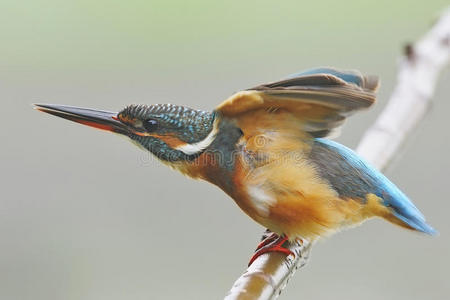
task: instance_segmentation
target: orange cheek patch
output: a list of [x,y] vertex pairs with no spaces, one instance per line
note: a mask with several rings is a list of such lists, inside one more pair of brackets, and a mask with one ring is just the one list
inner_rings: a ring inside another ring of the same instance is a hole
[[137,120],[136,118],[132,118],[128,116],[124,116],[123,114],[119,114],[117,118],[114,119],[118,120],[117,119],[125,123],[130,124],[134,124]]
[[133,131],[134,134],[141,136],[148,136],[156,138],[162,141],[172,148],[176,148],[187,144],[176,137],[172,135],[161,135],[145,132]]
[[155,137],[165,142],[168,146],[172,148],[176,148],[187,144],[176,137],[171,135],[157,135]]

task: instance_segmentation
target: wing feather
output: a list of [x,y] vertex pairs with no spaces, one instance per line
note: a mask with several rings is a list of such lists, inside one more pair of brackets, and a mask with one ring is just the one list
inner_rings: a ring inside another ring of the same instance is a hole
[[359,110],[369,108],[375,101],[375,93],[378,86],[378,79],[374,76],[365,76],[357,71],[342,71],[330,68],[318,68],[289,76],[288,78],[278,81],[261,85],[236,93],[219,105],[216,110],[226,117],[233,118],[240,118],[258,110],[265,110],[269,119],[272,112],[280,110],[290,113],[303,124],[301,129],[315,137],[325,137],[342,125],[346,117]]

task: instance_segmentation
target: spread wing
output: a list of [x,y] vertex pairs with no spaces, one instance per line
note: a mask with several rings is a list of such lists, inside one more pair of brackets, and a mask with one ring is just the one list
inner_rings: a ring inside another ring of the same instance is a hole
[[[281,112],[290,117],[277,118],[291,123],[293,119],[300,125],[302,130],[314,137],[325,137],[342,125],[346,117],[359,110],[370,107],[375,101],[375,94],[378,84],[378,78],[374,76],[365,76],[357,71],[345,71],[329,68],[319,68],[292,75],[285,79],[279,81],[261,85],[236,93],[219,105],[216,110],[225,117],[236,119],[250,119],[254,116],[270,118],[272,113]],[[269,122],[270,126],[278,126]]]

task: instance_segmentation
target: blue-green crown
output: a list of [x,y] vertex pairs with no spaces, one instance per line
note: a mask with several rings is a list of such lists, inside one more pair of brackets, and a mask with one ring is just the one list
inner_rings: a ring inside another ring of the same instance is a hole
[[[147,132],[146,124],[151,121],[154,126],[151,133],[160,136],[172,136],[187,144],[194,144],[205,139],[212,130],[215,117],[214,113],[199,110],[195,110],[187,107],[168,104],[158,104],[154,105],[129,105],[118,114],[120,120],[135,126],[138,131]],[[157,156],[163,160],[174,161],[194,158],[197,155],[191,155],[175,149],[171,147],[162,139],[152,136],[148,136],[130,133],[130,137]]]

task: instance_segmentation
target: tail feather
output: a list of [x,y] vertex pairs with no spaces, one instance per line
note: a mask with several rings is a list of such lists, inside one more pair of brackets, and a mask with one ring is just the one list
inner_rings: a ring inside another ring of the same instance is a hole
[[392,216],[396,218],[399,222],[394,222],[400,225],[405,225],[410,228],[430,235],[434,235],[439,234],[433,227],[426,223],[425,217],[403,192],[398,189],[395,185],[380,173],[380,178],[382,182],[382,195],[386,205],[392,209]]
[[428,224],[427,224],[423,218],[418,218],[413,216],[409,216],[407,217],[404,215],[393,211],[393,215],[399,220],[406,224],[412,229],[431,235],[436,235],[438,234],[437,230],[436,230]]
[[[326,172],[320,175],[329,181],[338,192],[349,197],[360,195],[364,193],[365,195],[372,194],[377,197],[377,203],[384,209],[377,211],[378,205],[372,213],[400,226],[432,235],[438,234],[436,230],[426,223],[425,218],[417,208],[402,191],[385,176],[375,168],[361,158],[354,152],[350,149],[336,142],[325,139],[317,138],[314,150],[316,154],[323,154],[310,158]],[[325,149],[332,150],[332,152],[323,152]],[[337,153],[341,156],[336,156],[332,153]],[[327,164],[320,163],[327,160]]]

